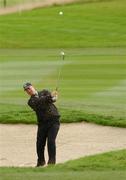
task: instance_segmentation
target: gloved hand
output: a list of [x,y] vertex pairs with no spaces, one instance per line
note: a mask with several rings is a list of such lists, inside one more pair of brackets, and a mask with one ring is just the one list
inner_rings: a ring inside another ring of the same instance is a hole
[[58,92],[57,91],[53,91],[51,94],[53,102],[54,100],[55,102],[58,98]]

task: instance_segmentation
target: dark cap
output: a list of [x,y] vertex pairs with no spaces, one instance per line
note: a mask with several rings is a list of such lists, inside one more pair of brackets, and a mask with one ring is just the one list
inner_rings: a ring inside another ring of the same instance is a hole
[[31,86],[33,85],[29,82],[25,83],[23,86],[24,90],[26,90]]

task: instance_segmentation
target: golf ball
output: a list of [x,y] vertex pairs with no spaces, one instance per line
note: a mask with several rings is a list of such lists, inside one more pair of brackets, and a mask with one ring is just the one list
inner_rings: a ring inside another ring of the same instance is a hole
[[65,54],[62,50],[61,55],[65,55]]
[[61,11],[60,10],[59,15],[63,15],[63,12]]

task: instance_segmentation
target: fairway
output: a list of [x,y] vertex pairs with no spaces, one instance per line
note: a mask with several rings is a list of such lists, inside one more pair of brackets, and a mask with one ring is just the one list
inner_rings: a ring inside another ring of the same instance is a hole
[[[65,108],[62,115],[62,119],[69,122],[69,118],[74,122],[76,118],[81,120],[87,118],[78,116],[82,112],[87,114],[96,115],[100,115],[104,117],[109,117],[106,121],[111,122],[112,118],[116,118],[120,122],[115,122],[119,125],[123,124],[125,126],[126,113],[125,108],[126,110],[125,100],[126,102],[126,79],[125,81],[126,73],[126,56],[125,49],[121,48],[99,49],[93,49],[89,48],[85,49],[65,49],[66,57],[63,66],[60,86],[60,90],[58,104],[61,110]],[[61,58],[60,53],[60,49],[53,49],[43,50],[39,49],[29,50],[31,49],[26,50],[20,49],[21,50],[6,49],[4,50],[0,50],[0,57],[1,71],[0,82],[1,80],[0,89],[0,104],[2,112],[0,114],[0,121],[14,120],[16,116],[17,123],[20,118],[20,111],[26,111],[27,112],[21,115],[23,121],[24,116],[30,111],[27,106],[27,95],[24,94],[22,87],[23,83],[27,81],[32,82],[40,91],[43,87],[54,91],[57,81],[58,69],[60,65]],[[72,117],[69,117],[72,111],[76,110]],[[19,112],[18,117],[15,113],[15,111]]]
[[[61,122],[79,122],[84,120],[90,122],[94,122],[99,124],[126,127],[126,56],[126,38],[125,34],[126,30],[126,10],[126,0],[113,0],[111,1],[101,1],[81,3],[76,3],[69,5],[48,7],[25,12],[12,14],[4,16],[0,16],[0,34],[3,34],[0,37],[0,68],[1,66],[0,77],[0,106],[1,110],[0,115],[0,122],[5,123],[36,123],[35,116],[27,106],[27,98],[22,89],[23,82],[30,81],[40,90],[44,88],[52,90],[56,89],[57,77],[61,59],[60,52],[64,51],[66,55],[62,70],[59,97],[57,104],[62,115]],[[64,16],[58,16],[61,9],[63,12]]]
[[[126,28],[126,0],[113,0],[111,1],[100,1],[92,3],[75,4],[62,6],[56,6],[45,8],[41,8],[30,11],[20,13],[18,12],[14,14],[4,16],[0,16],[0,34],[3,34],[0,37],[0,48],[73,48],[102,47],[126,47],[126,34],[125,36]],[[64,12],[64,16],[59,16],[60,11]]]

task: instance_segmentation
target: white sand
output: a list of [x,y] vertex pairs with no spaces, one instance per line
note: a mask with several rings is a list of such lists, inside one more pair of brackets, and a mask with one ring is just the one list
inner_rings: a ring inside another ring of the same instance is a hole
[[[57,163],[59,163],[78,158],[83,156],[105,152],[112,150],[122,149],[126,148],[126,129],[120,128],[108,127],[85,123],[75,123],[73,124],[62,124],[57,138]],[[36,166],[36,148],[35,150],[36,139],[37,125],[4,125],[0,124],[0,166]],[[46,151],[46,160],[48,160],[47,157],[47,148]]]

